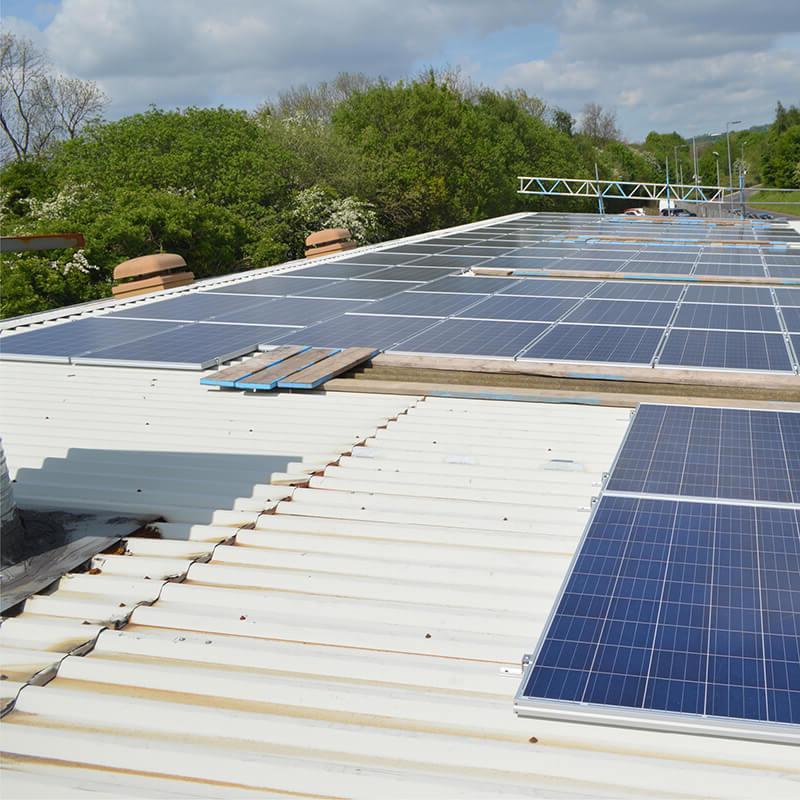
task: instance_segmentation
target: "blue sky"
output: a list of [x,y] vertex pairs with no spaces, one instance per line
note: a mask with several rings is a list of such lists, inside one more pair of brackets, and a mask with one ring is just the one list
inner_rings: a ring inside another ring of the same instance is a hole
[[3,27],[36,40],[62,72],[97,81],[113,101],[107,115],[113,118],[155,106],[220,105],[254,108],[292,85],[330,79],[341,71],[359,71],[392,79],[411,76],[427,65],[459,67],[473,81],[500,88],[520,88],[578,116],[585,103],[596,102],[615,111],[624,134],[635,142],[651,130],[678,130],[685,135],[722,130],[727,120],[743,119],[743,126],[769,121],[778,98],[786,104],[800,103],[800,8],[796,0],[769,0],[766,6],[739,0],[673,0],[668,4],[649,4],[636,0],[406,0],[402,4],[360,0],[334,5],[326,0],[265,1],[259,0],[45,0],[3,0]]

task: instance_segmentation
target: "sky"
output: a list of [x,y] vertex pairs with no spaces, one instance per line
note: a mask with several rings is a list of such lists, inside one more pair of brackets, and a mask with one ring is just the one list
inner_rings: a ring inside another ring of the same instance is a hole
[[578,116],[585,103],[596,102],[615,111],[624,136],[640,142],[649,130],[678,131],[685,136],[723,131],[727,122],[742,120],[735,128],[770,122],[778,99],[786,105],[800,103],[800,2],[796,0],[672,0],[668,4],[629,0],[350,0],[337,3],[326,0],[116,0],[2,0],[2,29],[30,38],[47,51],[58,72],[96,81],[113,101],[105,115],[112,120],[150,107],[223,106],[252,109],[293,85],[318,83],[346,70],[393,80],[413,76],[425,67],[457,67],[473,81],[500,89],[520,88]]

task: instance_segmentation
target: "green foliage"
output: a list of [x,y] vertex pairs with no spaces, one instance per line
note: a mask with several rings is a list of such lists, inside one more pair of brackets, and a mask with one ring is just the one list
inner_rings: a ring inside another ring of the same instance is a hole
[[[253,114],[224,108],[169,111],[154,109],[110,123],[95,122],[42,157],[7,165],[0,174],[4,233],[25,234],[78,231],[86,236],[86,253],[9,255],[2,265],[2,314],[12,315],[93,299],[110,293],[112,269],[124,259],[161,251],[181,253],[198,278],[273,264],[302,254],[306,235],[323,227],[347,227],[362,244],[525,210],[595,210],[594,200],[519,196],[516,178],[520,175],[594,177],[596,163],[603,179],[662,181],[667,158],[674,178],[675,147],[686,180],[692,180],[691,151],[679,133],[650,133],[643,145],[629,145],[610,136],[575,133],[573,116],[517,89],[500,92],[471,84],[454,71],[428,71],[416,80],[391,83],[345,74],[328,84],[292,90]],[[731,131],[731,153],[748,169],[748,182],[761,178],[784,187],[800,185],[800,111],[779,105],[770,130]],[[717,138],[699,142],[700,172],[705,183],[716,183],[714,150],[722,145]],[[723,141],[720,161],[725,175],[728,160]]]
[[45,254],[4,254],[0,263],[0,282],[2,286],[0,297],[0,316],[5,317],[31,313],[99,298],[110,293],[110,282],[100,279],[99,271],[88,266],[81,253],[64,252],[58,251]]

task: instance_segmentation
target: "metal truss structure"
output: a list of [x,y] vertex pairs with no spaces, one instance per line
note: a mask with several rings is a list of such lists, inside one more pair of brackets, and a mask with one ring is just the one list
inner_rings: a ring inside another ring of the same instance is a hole
[[657,183],[586,179],[537,177],[527,177],[519,176],[519,193],[537,195],[583,197],[603,199],[650,200],[662,200],[685,203],[713,203],[722,204],[730,201],[732,194],[738,194],[738,190],[727,190],[727,195],[725,187],[690,184]]

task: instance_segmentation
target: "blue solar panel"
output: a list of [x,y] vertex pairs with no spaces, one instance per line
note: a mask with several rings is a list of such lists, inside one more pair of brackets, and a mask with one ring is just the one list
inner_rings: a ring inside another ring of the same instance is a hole
[[583,325],[560,323],[521,355],[525,359],[579,361],[616,363],[650,364],[663,334],[662,328]]
[[371,314],[383,314],[409,316],[448,317],[482,300],[484,296],[478,295],[463,295],[452,293],[436,293],[417,291],[401,293],[369,304],[368,308],[360,309]]
[[774,371],[792,371],[792,367],[782,335],[773,333],[744,332],[732,331],[671,329],[659,359],[661,365],[747,370]]
[[514,279],[472,276],[449,276],[425,285],[424,290],[430,292],[451,292],[463,294],[492,294],[519,282]]
[[[623,721],[648,727],[662,722],[738,735],[732,721],[782,723],[763,727],[764,738],[798,735],[782,729],[784,723],[800,723],[800,512],[792,508],[772,508],[605,496],[600,501],[516,700],[518,712],[536,715],[584,715],[587,721],[609,721],[609,707],[628,710]],[[682,715],[681,721],[664,719],[663,711]]]
[[343,262],[336,262],[358,265],[363,269],[369,265],[375,265],[382,266],[404,264],[414,260],[415,256],[414,253],[425,252],[416,250],[411,251],[407,254],[393,250],[387,251],[380,251],[349,257]]
[[453,318],[443,321],[432,328],[412,338],[408,338],[395,347],[396,351],[474,356],[513,357],[547,328],[547,324],[458,319]]
[[512,296],[503,294],[488,297],[456,315],[463,318],[517,321],[554,321],[560,318],[570,310],[578,300],[574,298],[567,299],[551,297]]
[[512,295],[521,296],[581,298],[591,293],[601,284],[597,281],[590,281],[567,279],[560,280],[556,279],[534,278],[516,281],[511,285],[501,290],[498,295]]
[[800,266],[796,267],[770,266],[768,267],[770,275],[774,277],[800,279]]
[[751,331],[780,331],[780,325],[774,306],[755,306],[736,304],[700,304],[683,302],[675,319],[674,326],[680,328],[694,328]]
[[693,285],[688,287],[683,301],[689,303],[693,302],[704,303],[727,304],[762,305],[773,306],[771,291],[767,288],[763,287],[729,286],[723,285]]
[[689,252],[660,249],[645,249],[638,253],[633,257],[633,261],[639,262],[643,261],[648,262],[667,262],[684,263],[693,264],[697,257],[696,252]]
[[694,274],[706,276],[758,277],[764,277],[765,273],[763,267],[759,266],[718,264],[712,263],[704,263],[697,266]]
[[256,350],[259,344],[268,342],[287,333],[286,328],[269,328],[249,325],[193,323],[137,341],[128,342],[111,347],[99,347],[75,359],[76,363],[133,363],[197,369],[205,368],[218,361],[225,360]]
[[412,288],[417,284],[403,282],[363,280],[343,280],[317,288],[306,289],[296,293],[301,297],[320,297],[334,299],[353,299],[372,300],[385,298],[400,291]]
[[580,258],[575,258],[564,258],[552,265],[549,269],[558,270],[581,271],[594,272],[615,272],[621,268],[624,262],[620,259]]
[[435,324],[437,320],[426,318],[368,315],[354,315],[346,314],[275,340],[274,344],[300,344],[315,347],[350,347],[365,346],[383,350]]
[[92,350],[117,344],[135,341],[167,331],[176,331],[181,325],[176,323],[121,319],[111,319],[107,317],[90,317],[60,324],[48,326],[27,332],[0,337],[0,357],[7,359],[20,358],[38,360],[55,360],[64,361]]
[[558,263],[559,258],[549,257],[521,257],[503,256],[484,262],[481,266],[487,268],[497,268],[519,270],[539,270],[551,268]]
[[776,289],[775,292],[778,302],[782,306],[800,307],[800,288],[796,289]]
[[472,256],[460,256],[456,254],[460,251],[456,250],[444,255],[429,255],[421,256],[410,263],[415,266],[424,267],[424,266],[448,268],[450,271],[461,270],[481,264],[494,254],[488,252],[484,257]]
[[384,265],[378,264],[357,263],[345,262],[334,262],[328,263],[317,264],[298,270],[295,274],[299,277],[330,278],[336,278],[341,279],[365,277],[385,268]]
[[592,294],[592,299],[608,299],[646,301],[678,301],[683,290],[683,286],[678,284],[656,284],[645,282],[624,282],[615,280],[603,284],[597,291]]
[[567,316],[566,322],[582,322],[600,324],[640,325],[660,327],[664,327],[669,321],[675,307],[673,302],[646,302],[615,300],[596,300],[592,298],[586,300]]
[[606,486],[607,491],[800,504],[800,413],[683,406],[667,406],[643,404],[639,408],[628,432]]
[[376,272],[370,273],[369,280],[387,280],[416,282],[416,283],[432,281],[447,276],[452,271],[442,267],[400,266],[396,267],[386,267]]
[[243,294],[273,296],[296,295],[312,288],[332,285],[335,281],[331,280],[306,278],[283,275],[270,276],[255,278],[251,280],[227,284],[206,291],[210,294]]
[[282,325],[294,328],[312,324],[332,318],[348,311],[357,309],[369,304],[356,300],[338,300],[297,297],[285,297],[281,298],[263,298],[255,305],[241,311],[218,314],[209,321],[264,325]]
[[219,314],[231,314],[263,303],[265,299],[251,295],[225,295],[210,293],[191,293],[154,302],[134,303],[108,315],[109,318],[131,318],[189,322],[207,320]]
[[638,261],[631,261],[621,267],[621,272],[625,273],[648,274],[687,275],[691,273],[693,269],[693,264],[689,262],[664,262],[649,260],[640,260]]

